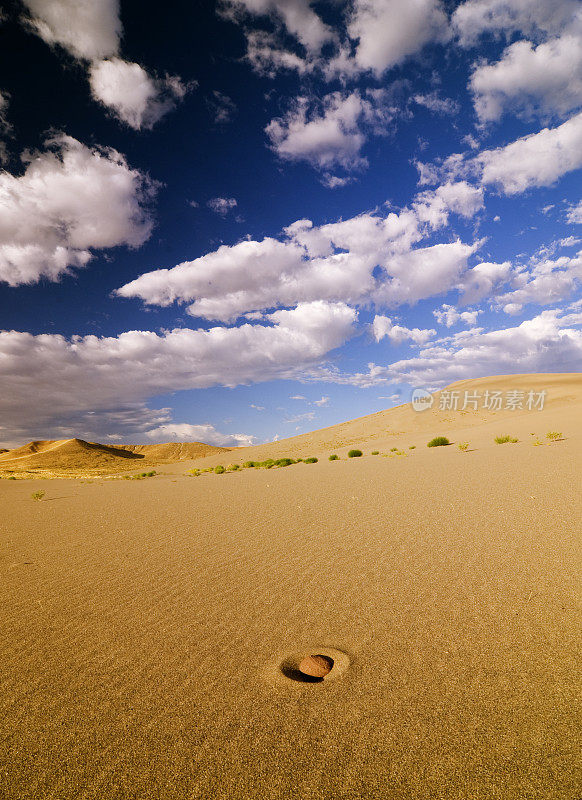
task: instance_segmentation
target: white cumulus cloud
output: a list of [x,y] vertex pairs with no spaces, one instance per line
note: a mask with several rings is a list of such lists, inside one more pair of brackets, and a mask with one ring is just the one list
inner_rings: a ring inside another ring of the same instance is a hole
[[414,0],[404,3],[399,0],[355,0],[348,26],[348,35],[358,42],[354,58],[356,66],[363,70],[371,70],[379,76],[387,69],[401,63],[409,56],[416,54],[429,42],[445,42],[449,36],[448,19],[439,0]]
[[235,19],[242,18],[246,15],[255,16],[269,16],[281,25],[302,44],[307,51],[317,53],[325,43],[333,39],[334,35],[332,31],[313,10],[308,0],[227,0],[223,5],[223,12]]
[[47,141],[47,149],[30,156],[24,174],[17,178],[6,172],[0,173],[0,279],[14,286],[25,283],[33,283],[44,277],[54,281],[74,267],[83,267],[92,257],[92,250],[125,245],[138,248],[149,236],[154,225],[146,206],[155,192],[155,185],[146,175],[129,167],[124,157],[112,149],[89,148],[69,136],[59,135]]
[[283,117],[274,119],[268,124],[265,130],[270,140],[272,148],[280,158],[293,161],[304,160],[321,169],[328,169],[337,165],[349,170],[366,165],[360,153],[366,139],[365,135],[360,128],[361,119],[371,111],[371,105],[356,92],[346,95],[339,92],[335,92],[325,96],[320,103],[313,104],[305,97],[297,98],[292,107]]
[[89,71],[89,79],[93,97],[111,110],[121,120],[134,129],[150,129],[167,113],[175,108],[177,102],[185,96],[189,88],[177,76],[169,76],[163,79],[153,78],[139,65],[115,57],[91,63]]
[[167,423],[145,431],[143,435],[156,443],[173,442],[186,442],[195,441],[219,447],[241,447],[253,445],[256,441],[254,436],[246,434],[229,434],[218,431],[212,424]]
[[561,176],[582,166],[582,113],[574,116],[556,128],[545,128],[536,133],[518,139],[503,147],[484,151],[476,157],[476,162],[482,169],[481,183],[498,186],[507,196],[520,193],[532,187],[548,186],[556,182]]
[[47,44],[62,46],[77,58],[90,60],[109,57],[117,53],[122,32],[122,27],[119,15],[119,0],[22,0],[29,13],[29,23]]
[[568,223],[573,224],[582,224],[582,201],[568,209],[566,218]]
[[[170,269],[161,269],[143,274],[117,291],[120,297],[143,299],[148,304],[167,306],[176,301],[189,304],[187,310],[190,315],[231,322],[241,315],[318,299],[335,302],[393,305],[409,303],[444,292],[457,285],[478,245],[453,241],[413,250],[413,246],[428,233],[426,218],[431,220],[431,230],[448,219],[448,209],[468,216],[481,206],[481,192],[466,185],[457,186],[450,184],[439,194],[422,195],[419,213],[411,209],[383,214],[370,213],[317,227],[309,220],[299,220],[286,228],[283,239],[266,238],[261,241],[243,241],[231,246],[223,245],[215,251]],[[437,197],[439,214],[428,214],[426,209]]]
[[93,98],[111,110],[119,119],[135,129],[150,129],[168,112],[172,110],[194,84],[185,84],[178,76],[167,76],[162,79],[150,75],[138,64],[125,61],[119,57],[120,45],[123,30],[119,14],[119,0],[22,0],[28,11],[27,23],[48,45],[60,45],[74,57],[87,65],[91,91]]
[[436,334],[436,330],[432,329],[421,329],[417,328],[411,329],[393,323],[390,317],[376,315],[373,321],[372,326],[373,334],[376,342],[380,342],[384,337],[388,337],[393,344],[398,345],[408,340],[413,342],[418,345],[424,345]]
[[477,65],[469,83],[474,97],[475,108],[481,121],[486,122],[499,119],[505,111],[520,112],[529,117],[538,111],[545,115],[558,114],[562,115],[582,106],[582,23],[579,35],[567,34],[535,46],[530,41],[518,41],[508,47],[497,63]]
[[582,313],[564,315],[558,309],[544,311],[539,315],[514,327],[486,332],[476,328],[455,336],[452,341],[429,347],[417,357],[393,363],[387,368],[376,368],[373,376],[377,381],[383,379],[397,380],[421,386],[449,383],[456,380],[492,375],[522,373],[567,372],[582,370]]
[[474,326],[481,311],[477,310],[469,311],[469,310],[460,312],[453,306],[447,304],[443,304],[440,309],[433,310],[433,314],[440,325],[445,325],[449,328],[458,322],[462,322],[467,325]]
[[230,198],[216,197],[211,199],[207,202],[207,206],[213,211],[225,217],[228,212],[237,207],[238,204],[236,198]]
[[482,34],[509,35],[516,32],[520,32],[526,35],[539,34],[557,34],[566,27],[580,8],[578,0],[505,0],[468,0],[458,6],[452,17],[452,24],[463,46],[472,46]]
[[357,312],[344,304],[319,302],[299,304],[294,310],[281,310],[269,315],[264,325],[245,324],[234,328],[215,327],[208,330],[177,329],[160,334],[148,331],[128,331],[116,337],[75,336],[70,339],[54,334],[37,335],[13,331],[0,331],[0,383],[10,386],[10,392],[0,393],[1,438],[6,441],[29,436],[46,437],[58,432],[84,436],[87,431],[123,434],[144,432],[170,422],[167,409],[150,410],[144,404],[146,398],[174,391],[220,385],[231,386],[255,382],[296,377],[303,370],[318,363],[353,335]]

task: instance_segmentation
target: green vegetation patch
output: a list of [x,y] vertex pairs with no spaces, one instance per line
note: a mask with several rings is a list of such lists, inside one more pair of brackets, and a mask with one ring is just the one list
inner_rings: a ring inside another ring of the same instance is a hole
[[352,458],[361,457],[363,454],[361,450],[357,449],[353,449],[349,451],[348,452],[348,458]]
[[450,444],[450,442],[447,437],[441,436],[437,436],[427,443],[427,447],[433,447],[446,446]]
[[503,436],[498,436],[494,438],[495,443],[499,444],[510,443],[517,443],[519,439],[515,438],[514,438],[509,435],[501,435]]

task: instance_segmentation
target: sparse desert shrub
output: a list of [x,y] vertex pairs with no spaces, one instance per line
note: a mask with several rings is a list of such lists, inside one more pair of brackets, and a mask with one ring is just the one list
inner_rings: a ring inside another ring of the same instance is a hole
[[447,437],[441,436],[433,438],[428,444],[427,442],[427,447],[433,447],[446,446],[450,444],[450,442]]
[[231,464],[227,466],[227,471],[237,471],[241,469],[240,465],[236,464]]
[[458,447],[462,452],[466,452],[468,450],[469,446],[469,442],[460,442],[459,444],[458,442]]
[[398,450],[398,448],[396,447],[392,447],[390,450],[390,452],[397,452]]
[[353,449],[349,451],[348,452],[348,457],[351,458],[361,457],[363,454],[361,450],[357,449]]
[[194,477],[198,477],[201,474],[199,469],[195,468],[188,471],[187,474]]
[[410,445],[409,448],[411,450],[416,449],[416,446],[414,445]]
[[222,474],[226,471],[224,466],[222,465],[217,465],[216,467],[215,465],[214,472],[216,474]]
[[332,461],[339,460],[339,456],[337,454],[333,454],[328,457],[329,461]]
[[286,467],[294,464],[295,462],[293,459],[287,457],[279,459],[275,462],[278,467]]
[[514,438],[509,435],[504,435],[502,436],[498,436],[494,438],[495,443],[499,444],[510,443],[514,443],[518,442],[518,438]]
[[146,478],[155,476],[157,474],[154,470],[149,472],[144,472],[133,475],[124,475],[122,479],[129,480],[141,480]]
[[298,458],[297,460],[296,458],[296,463],[301,463],[305,460],[302,458]]
[[537,439],[532,442],[533,446],[543,446],[543,442],[538,439],[540,438],[535,438]]
[[37,501],[41,501],[44,497],[45,496],[45,492],[41,490],[42,491],[36,491],[31,494],[31,498]]
[[546,434],[546,438],[551,441],[556,441],[561,439],[562,437],[562,432],[551,431]]
[[247,461],[242,464],[243,469],[253,468],[257,466],[257,462],[253,461]]
[[17,480],[15,476],[10,476],[6,479],[11,480]]
[[304,463],[308,464],[317,463],[318,461],[319,460],[315,457],[311,457],[304,459]]
[[377,450],[375,450],[371,452],[371,455],[379,455],[379,451]]

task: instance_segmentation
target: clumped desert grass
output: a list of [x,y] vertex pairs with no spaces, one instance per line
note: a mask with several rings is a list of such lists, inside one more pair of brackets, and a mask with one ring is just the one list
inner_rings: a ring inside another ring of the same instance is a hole
[[514,438],[509,435],[501,435],[503,436],[498,436],[494,438],[495,443],[499,444],[510,443],[517,443],[519,439],[515,438]]
[[201,472],[199,469],[195,468],[192,469],[187,471],[187,475],[189,475],[193,477],[197,477],[200,476]]
[[275,462],[278,467],[286,467],[295,464],[295,462],[293,459],[286,457],[279,459]]
[[348,458],[352,458],[361,457],[363,454],[361,450],[357,449],[353,449],[349,451],[348,452]]
[[550,431],[546,434],[546,438],[551,441],[557,441],[561,439],[562,437],[562,432]]
[[247,461],[242,464],[243,469],[247,469],[256,467],[257,466],[257,462],[253,461]]
[[339,456],[337,454],[333,454],[328,457],[329,462],[330,461],[332,461],[339,460]]
[[543,446],[543,442],[538,439],[540,438],[535,438],[537,439],[532,442],[533,446]]
[[390,452],[397,452],[398,450],[398,448],[396,447],[392,447],[391,449],[390,447]]
[[450,444],[450,442],[447,437],[441,436],[437,436],[427,443],[427,447],[433,447],[446,446]]
[[414,445],[410,445],[409,448],[411,450],[416,449],[416,446]]
[[379,455],[379,451],[377,450],[373,450],[375,451],[371,451],[371,455]]
[[214,473],[217,474],[222,474],[226,472],[225,467],[222,465],[218,465],[214,467]]
[[465,452],[468,450],[469,446],[469,442],[461,442],[457,444],[460,451]]
[[241,468],[239,464],[234,464],[235,463],[228,465],[227,470],[228,471],[237,471],[241,469]]
[[319,460],[315,457],[311,457],[304,459],[304,463],[308,464],[317,463],[318,461]]
[[32,499],[37,501],[41,501],[44,497],[45,496],[45,492],[41,490],[42,491],[37,491],[32,493],[31,496]]
[[154,471],[147,472],[143,472],[138,474],[132,475],[124,475],[122,479],[129,480],[141,480],[146,478],[155,476],[157,473]]

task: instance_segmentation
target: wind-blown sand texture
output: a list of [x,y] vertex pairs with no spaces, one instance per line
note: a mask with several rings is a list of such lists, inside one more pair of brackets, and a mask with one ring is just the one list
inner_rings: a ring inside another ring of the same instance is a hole
[[[166,466],[159,475],[146,481],[0,480],[0,587],[0,796],[16,800],[210,800],[337,800],[578,800],[582,795],[580,747],[580,537],[582,529],[582,377],[576,374],[482,379],[460,387],[549,389],[545,411],[413,412],[406,406],[295,439]],[[319,456],[318,464],[187,477],[188,467],[284,455]],[[292,655],[330,655],[342,667],[336,678],[308,684],[288,679],[278,669]],[[449,436],[453,446],[428,449],[426,442],[435,435]],[[368,455],[416,444],[408,457]],[[492,437],[507,432],[521,441],[497,446]],[[564,432],[564,440],[546,445],[549,430]],[[344,459],[351,446],[361,446],[364,458]],[[41,503],[30,499],[36,489],[47,491]],[[471,446],[464,454],[455,445],[465,439]],[[545,446],[531,446],[536,432]],[[332,451],[343,457],[329,463]]]

